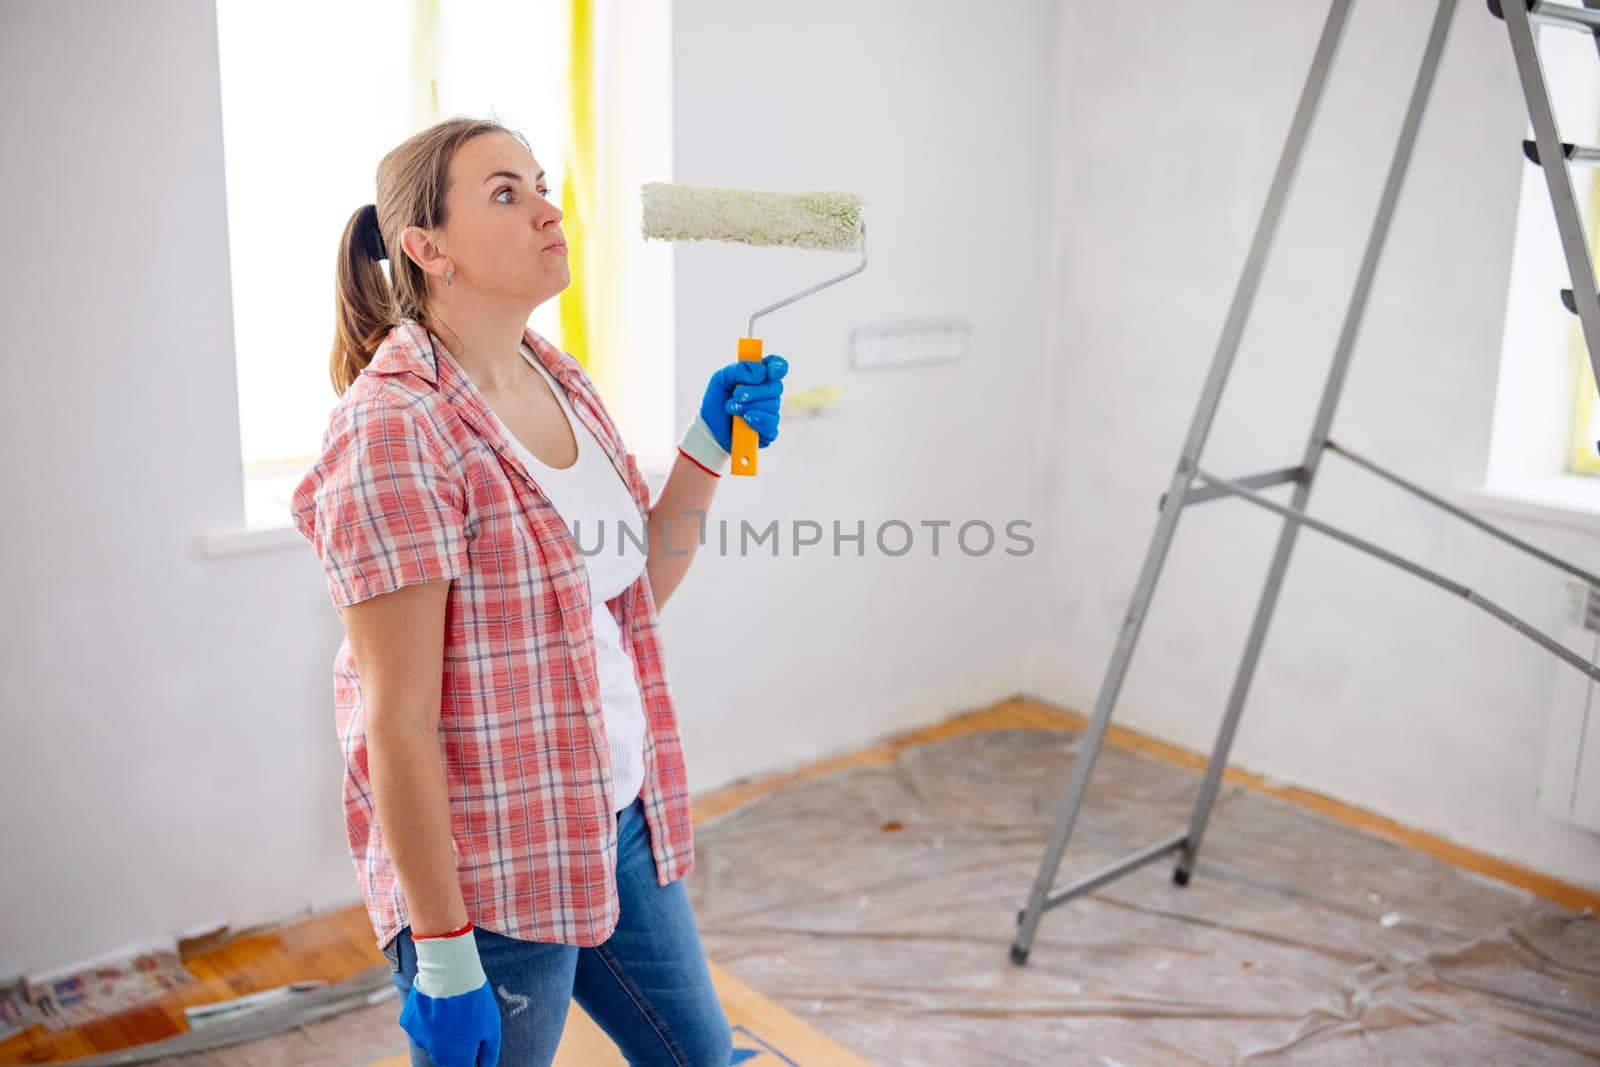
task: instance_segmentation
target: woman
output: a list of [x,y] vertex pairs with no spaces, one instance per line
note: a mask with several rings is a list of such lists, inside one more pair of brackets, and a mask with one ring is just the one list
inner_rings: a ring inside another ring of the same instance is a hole
[[682,878],[693,868],[692,826],[683,757],[658,636],[657,611],[684,576],[730,447],[733,412],[747,419],[765,448],[776,436],[785,362],[777,355],[716,370],[656,504],[582,366],[525,326],[534,308],[570,284],[560,211],[549,199],[543,172],[521,136],[493,122],[452,118],[413,136],[381,161],[376,201],[353,214],[339,247],[332,375],[337,394],[320,459],[293,494],[295,524],[317,551],[347,633],[335,660],[335,714],[345,760],[344,801],[350,850],[379,945],[393,968],[414,1065],[546,1064],[552,1061],[572,998],[615,1039],[631,1064],[724,1065],[730,1061],[731,1031],[715,995]]

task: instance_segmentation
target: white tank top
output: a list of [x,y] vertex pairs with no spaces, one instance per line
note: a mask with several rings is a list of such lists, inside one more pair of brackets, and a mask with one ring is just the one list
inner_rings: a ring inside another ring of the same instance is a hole
[[595,437],[574,414],[564,390],[525,343],[519,348],[524,359],[545,378],[566,416],[578,446],[578,459],[568,468],[553,468],[541,462],[495,417],[502,431],[576,538],[590,582],[597,669],[600,681],[603,719],[611,758],[614,812],[625,810],[639,796],[644,778],[643,747],[646,724],[633,661],[622,646],[618,624],[605,604],[630,586],[644,569],[647,556],[641,545],[645,538],[644,523],[630,490]]

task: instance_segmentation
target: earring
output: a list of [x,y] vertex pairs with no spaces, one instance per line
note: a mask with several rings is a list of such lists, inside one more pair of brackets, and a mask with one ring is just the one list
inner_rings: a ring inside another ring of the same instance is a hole
[[453,269],[447,268],[445,275],[445,279],[447,286],[452,285],[453,273]]

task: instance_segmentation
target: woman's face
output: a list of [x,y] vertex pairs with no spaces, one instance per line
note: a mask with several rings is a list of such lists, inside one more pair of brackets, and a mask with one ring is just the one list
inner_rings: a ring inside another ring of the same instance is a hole
[[508,134],[493,131],[473,137],[459,146],[451,162],[445,199],[448,222],[443,228],[443,249],[454,269],[453,288],[463,295],[469,292],[492,299],[503,298],[535,306],[563,291],[571,282],[564,236],[559,226],[564,214],[547,197],[550,191],[543,169],[520,141]]

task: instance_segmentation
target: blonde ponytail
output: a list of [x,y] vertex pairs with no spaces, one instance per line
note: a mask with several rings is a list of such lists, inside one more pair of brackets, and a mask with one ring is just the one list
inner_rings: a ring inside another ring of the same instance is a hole
[[336,266],[335,332],[330,361],[330,374],[336,395],[342,395],[369,362],[391,327],[398,323],[391,287],[381,263],[369,254],[363,236],[363,215],[371,207],[362,207],[352,214],[345,227],[339,243]]

